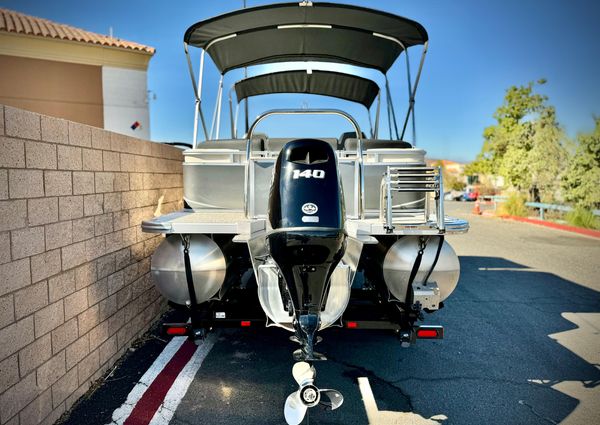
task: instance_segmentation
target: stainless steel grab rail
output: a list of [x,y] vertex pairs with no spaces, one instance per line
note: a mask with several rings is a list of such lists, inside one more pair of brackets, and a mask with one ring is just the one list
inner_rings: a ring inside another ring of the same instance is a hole
[[351,123],[356,133],[358,141],[357,152],[359,167],[358,171],[359,175],[359,198],[357,206],[359,210],[359,217],[364,219],[364,185],[362,149],[362,132],[358,123],[352,116],[342,110],[334,109],[275,109],[264,112],[258,116],[249,128],[247,135],[245,180],[244,201],[244,206],[245,216],[249,219],[249,205],[250,163],[252,152],[252,137],[255,129],[262,120],[274,115],[336,115],[344,118]]

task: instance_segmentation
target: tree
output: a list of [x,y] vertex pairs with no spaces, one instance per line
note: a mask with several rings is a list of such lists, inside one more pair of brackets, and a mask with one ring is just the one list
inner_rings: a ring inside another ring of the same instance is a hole
[[596,208],[600,208],[600,117],[595,117],[595,128],[591,133],[578,135],[577,140],[577,148],[575,153],[570,160],[562,181],[562,186],[564,190],[566,200],[575,204],[578,206],[590,209]]
[[[506,92],[503,103],[494,113],[496,124],[486,128],[484,132],[484,142],[482,150],[475,160],[465,172],[470,173],[502,175],[510,185],[518,190],[528,192],[532,200],[552,200],[560,182],[560,176],[567,153],[563,145],[564,134],[557,122],[555,110],[548,102],[548,97],[534,92],[535,83],[531,82],[525,86],[512,86]],[[546,80],[538,80],[537,85],[544,85]]]

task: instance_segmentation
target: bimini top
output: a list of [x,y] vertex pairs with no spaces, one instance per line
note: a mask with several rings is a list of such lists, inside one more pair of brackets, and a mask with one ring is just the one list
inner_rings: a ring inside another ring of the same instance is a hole
[[334,97],[362,104],[367,108],[371,106],[379,91],[378,85],[373,81],[357,76],[337,72],[296,70],[271,73],[248,78],[237,82],[234,86],[238,102],[252,96],[275,93],[301,93],[322,95]]
[[244,9],[218,16],[192,25],[185,33],[184,40],[189,45],[201,48],[208,52],[222,74],[235,68],[257,64],[290,61],[320,61],[344,63],[377,69],[384,73],[390,68],[400,53],[406,48],[424,43],[429,39],[426,30],[417,22],[388,13],[363,7],[328,3],[301,3],[283,3]]

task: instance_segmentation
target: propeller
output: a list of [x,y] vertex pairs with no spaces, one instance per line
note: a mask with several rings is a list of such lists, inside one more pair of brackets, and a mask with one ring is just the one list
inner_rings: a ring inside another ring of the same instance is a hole
[[301,386],[308,381],[312,382],[316,376],[316,372],[315,367],[306,362],[298,362],[293,365],[292,374],[296,382]]
[[299,389],[288,396],[284,406],[284,416],[288,425],[299,425],[303,420],[309,407],[313,407],[319,404],[334,410],[341,406],[343,402],[343,397],[340,392],[331,389],[319,390],[313,383],[316,376],[316,369],[307,362],[296,362],[292,370],[292,373],[295,380],[299,385]]

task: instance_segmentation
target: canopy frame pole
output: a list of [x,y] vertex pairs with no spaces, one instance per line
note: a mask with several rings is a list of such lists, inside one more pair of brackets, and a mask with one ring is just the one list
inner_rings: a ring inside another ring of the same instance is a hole
[[218,99],[217,103],[218,107],[216,119],[216,123],[215,140],[219,140],[220,128],[221,111],[222,107],[223,87],[223,81],[224,75],[222,75],[220,79],[218,91]]
[[[371,112],[369,108],[366,108],[367,112],[368,119],[370,130],[371,139],[372,138],[374,138],[374,131],[373,124],[371,116]],[[358,134],[357,137],[358,139]]]
[[233,111],[233,106],[232,93],[233,87],[228,91],[229,108],[230,126],[231,138],[233,139],[237,138],[235,136],[235,127]]
[[215,132],[215,124],[217,120],[218,106],[219,108],[220,91],[221,91],[223,75],[221,75],[218,85],[217,97],[215,100],[215,105],[213,111],[213,115],[210,130],[210,137],[209,135],[210,140],[214,140],[213,136]]
[[[406,65],[407,73],[407,83],[408,81],[407,88],[408,90],[409,104],[411,100],[412,88],[412,83],[410,67],[409,53],[408,50],[405,50]],[[416,146],[416,134],[415,111],[413,105],[413,111],[411,116],[412,126],[413,145]],[[414,104],[414,98],[413,101]]]
[[381,90],[380,90],[377,96],[376,116],[375,119],[375,125],[374,136],[373,134],[374,139],[378,139],[378,135],[380,118],[380,114],[381,96]]
[[[397,122],[395,112],[391,95],[391,92],[388,78],[386,73],[385,75],[385,80],[386,90],[388,94],[389,94],[387,98],[388,102],[388,109],[391,110],[393,125],[394,123],[394,128],[396,136],[396,140],[400,140],[399,137]],[[392,138],[391,131],[391,125],[390,128],[390,138]]]
[[[428,48],[429,41],[426,41],[423,46],[423,51],[421,57],[420,62],[412,92],[409,102],[409,107],[404,123],[402,131],[402,137],[404,136],[410,115],[413,113],[414,115],[414,106],[416,93],[420,79],[424,63],[425,58]],[[416,146],[416,137],[413,144]]]
[[184,41],[184,49],[188,65],[188,69],[194,92],[195,100],[195,104],[193,136],[193,148],[196,148],[198,135],[198,119],[199,117],[202,124],[205,139],[208,138],[208,134],[204,117],[201,106],[202,87],[204,63],[204,50],[201,51],[200,66],[198,84],[197,84],[194,76],[193,67],[188,49],[188,44]]

